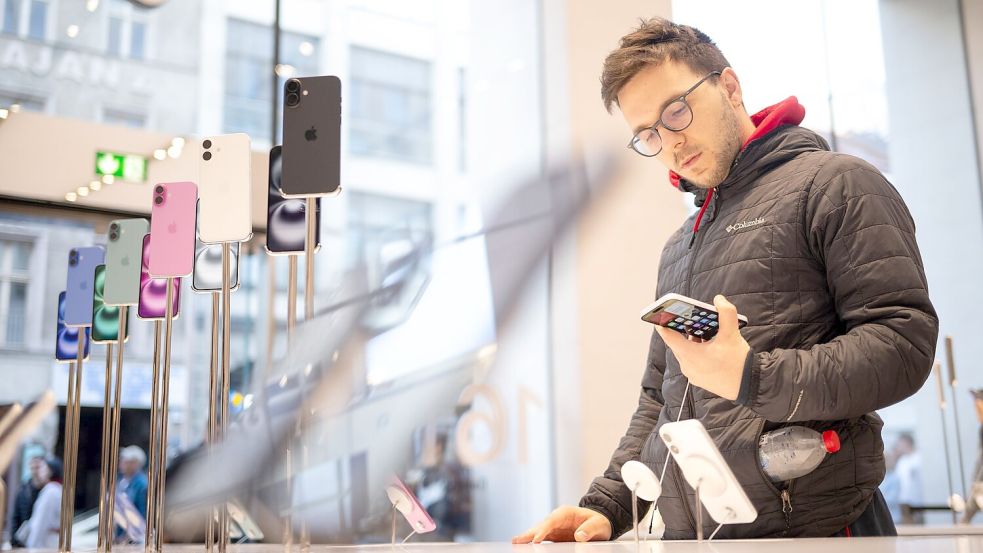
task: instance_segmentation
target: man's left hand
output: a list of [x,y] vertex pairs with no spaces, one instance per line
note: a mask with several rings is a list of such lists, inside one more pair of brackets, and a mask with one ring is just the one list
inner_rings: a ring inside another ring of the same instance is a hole
[[736,400],[739,394],[745,363],[750,347],[739,331],[737,312],[737,308],[722,295],[717,295],[714,299],[714,304],[718,313],[719,329],[713,339],[707,342],[691,340],[676,331],[656,325],[656,330],[679,361],[682,372],[692,384],[729,400]]

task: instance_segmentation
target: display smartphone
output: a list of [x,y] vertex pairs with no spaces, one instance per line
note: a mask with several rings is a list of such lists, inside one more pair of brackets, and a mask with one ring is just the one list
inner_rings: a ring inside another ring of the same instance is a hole
[[136,305],[139,300],[141,266],[143,239],[149,231],[149,222],[144,218],[112,220],[109,227],[105,261],[106,272],[105,277],[105,290],[103,300],[106,306]]
[[83,358],[87,360],[90,352],[89,339],[89,328],[73,328],[65,325],[66,301],[66,292],[59,292],[58,300],[57,315],[55,359],[59,362],[74,362],[77,360],[78,344],[78,339],[80,331],[84,330],[84,334],[83,343],[84,343]]
[[[167,278],[154,278],[150,276],[149,267],[149,259],[151,235],[147,234],[143,239],[142,246],[140,289],[137,313],[138,318],[149,320],[163,320],[166,315],[166,304]],[[173,295],[172,302],[172,315],[175,320],[179,315],[180,278],[175,278],[172,282]]]
[[[273,255],[295,255],[304,253],[306,240],[306,200],[284,197],[280,191],[282,172],[282,149],[279,145],[273,147],[270,152],[266,244],[266,251]],[[320,208],[321,198],[316,198],[315,203],[315,236],[317,240],[314,251],[320,249]]]
[[436,524],[415,496],[395,474],[390,479],[386,491],[390,501],[394,506],[404,517],[416,533],[421,534],[431,532],[436,529]]
[[283,177],[280,189],[285,197],[316,197],[335,193],[340,185],[341,99],[341,80],[335,76],[319,76],[315,77],[293,78],[286,81],[284,87],[283,132]]
[[[719,315],[714,306],[677,294],[668,294],[661,297],[642,311],[641,316],[642,320],[653,324],[674,330],[682,334],[704,341],[710,340],[717,334],[719,327]],[[742,315],[738,315],[738,325],[740,329],[748,324],[748,319]]]
[[688,484],[695,489],[699,484],[701,501],[713,520],[721,524],[753,523],[757,516],[756,510],[700,420],[691,419],[673,423],[664,424],[659,430],[659,434],[682,472]]
[[[192,291],[204,293],[222,292],[222,244],[206,244],[200,241],[196,244],[195,260],[192,279]],[[239,285],[238,273],[239,253],[239,242],[232,242],[230,249],[230,263],[229,274],[230,290],[236,290]]]
[[[106,265],[96,266],[94,277],[94,292],[92,304],[92,318],[91,339],[93,343],[116,343],[119,338],[119,306],[110,306],[104,303],[104,293],[106,280],[108,273]],[[128,324],[124,335],[124,343],[128,335]]]
[[154,186],[151,213],[150,235],[153,239],[150,244],[148,267],[151,276],[155,278],[182,277],[190,275],[193,269],[198,194],[196,185],[191,182],[158,183]]
[[88,326],[92,325],[92,304],[95,267],[105,263],[105,250],[100,246],[92,246],[71,249],[69,255],[67,276],[64,324],[69,327]]
[[252,236],[251,201],[251,157],[250,140],[247,134],[236,133],[205,137],[201,143],[201,156],[199,160],[198,197],[198,239],[206,243],[237,242],[246,241]]

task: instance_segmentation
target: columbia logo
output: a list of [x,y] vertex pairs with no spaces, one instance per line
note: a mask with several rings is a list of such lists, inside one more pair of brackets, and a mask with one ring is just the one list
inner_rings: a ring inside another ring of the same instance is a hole
[[764,219],[759,217],[759,218],[730,225],[726,229],[727,232],[730,233],[736,230],[740,230],[751,227],[766,223]]

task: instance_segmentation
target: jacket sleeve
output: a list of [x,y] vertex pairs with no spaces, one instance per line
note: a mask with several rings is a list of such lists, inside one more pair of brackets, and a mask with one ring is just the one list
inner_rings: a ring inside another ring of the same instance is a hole
[[[664,403],[662,392],[662,383],[666,359],[666,346],[657,333],[653,332],[638,405],[626,432],[612,456],[608,466],[602,475],[594,479],[589,489],[580,501],[579,506],[597,511],[606,516],[611,524],[612,532],[611,539],[615,539],[632,528],[631,492],[624,484],[620,475],[622,465],[630,460],[639,460],[642,447],[655,428]],[[638,500],[640,515],[648,509],[650,502]]]
[[875,168],[858,159],[839,155],[819,171],[805,203],[805,235],[811,254],[825,266],[827,284],[843,332],[829,341],[804,350],[786,349],[751,353],[746,366],[747,391],[738,400],[765,418],[774,421],[833,420],[857,417],[900,401],[915,393],[931,373],[938,336],[938,318],[930,300],[923,266],[915,239],[914,223],[899,193]]

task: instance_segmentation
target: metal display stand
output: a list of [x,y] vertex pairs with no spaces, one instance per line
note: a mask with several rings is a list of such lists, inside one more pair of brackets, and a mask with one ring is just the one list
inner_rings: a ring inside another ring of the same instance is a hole
[[937,361],[933,367],[937,377],[939,403],[944,450],[946,461],[946,465],[949,493],[947,503],[951,509],[952,521],[954,525],[958,523],[956,509],[955,492],[952,475],[948,436],[945,418],[946,404],[941,365]]
[[64,477],[61,510],[61,519],[59,541],[59,550],[63,552],[70,551],[72,546],[72,530],[74,518],[74,510],[75,488],[77,472],[77,461],[81,386],[84,361],[85,346],[87,339],[85,333],[87,326],[78,327],[77,354],[76,361],[69,364],[69,372],[68,395],[66,399],[65,430],[65,448]]

